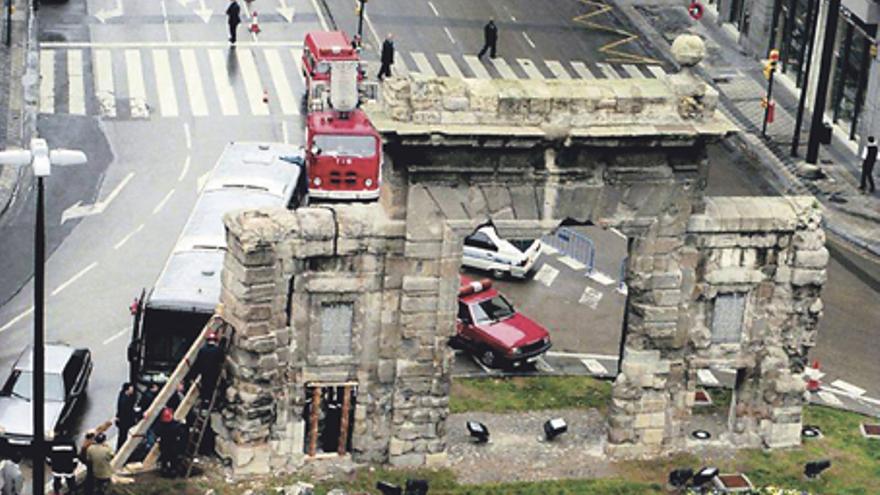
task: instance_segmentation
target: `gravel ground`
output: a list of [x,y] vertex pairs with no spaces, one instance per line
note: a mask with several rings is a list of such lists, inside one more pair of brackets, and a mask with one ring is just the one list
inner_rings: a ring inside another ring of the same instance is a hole
[[[448,446],[449,466],[458,476],[459,482],[471,484],[512,481],[532,481],[565,478],[595,478],[613,475],[613,469],[603,454],[606,435],[606,423],[604,417],[596,410],[561,409],[509,414],[495,414],[478,412],[450,415],[448,425]],[[556,417],[563,417],[568,424],[568,432],[551,442],[544,441],[543,422]],[[476,444],[471,441],[465,425],[469,419],[483,422],[491,432],[489,444]]]

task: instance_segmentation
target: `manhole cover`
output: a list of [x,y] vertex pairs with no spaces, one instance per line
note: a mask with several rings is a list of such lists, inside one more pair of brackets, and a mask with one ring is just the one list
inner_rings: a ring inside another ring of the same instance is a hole
[[692,432],[691,436],[696,439],[701,440],[706,440],[711,438],[711,434],[707,431],[703,430],[696,430]]
[[802,436],[805,438],[817,438],[821,436],[821,431],[818,426],[807,425],[802,428]]

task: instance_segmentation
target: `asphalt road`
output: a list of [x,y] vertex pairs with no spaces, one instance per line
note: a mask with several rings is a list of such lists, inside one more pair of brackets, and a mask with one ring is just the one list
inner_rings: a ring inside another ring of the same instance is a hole
[[[42,73],[40,133],[53,146],[86,150],[90,163],[77,169],[57,169],[47,181],[48,249],[46,339],[91,348],[95,363],[87,399],[73,426],[78,433],[113,416],[117,389],[127,377],[126,349],[131,327],[128,304],[144,288],[149,288],[156,279],[196,199],[200,185],[229,141],[273,141],[301,143],[303,134],[299,103],[304,88],[297,64],[304,32],[319,29],[321,21],[309,0],[289,0],[272,7],[263,1],[258,42],[246,31],[246,22],[239,29],[239,48],[228,49],[226,20],[215,1],[213,16],[200,11],[199,2],[175,1],[92,0],[46,5],[41,9]],[[0,369],[5,376],[14,359],[32,340],[32,291],[33,195],[25,190],[0,226],[0,343]],[[92,214],[62,222],[62,217],[77,213],[77,205],[97,205]],[[288,23],[289,7],[296,12]]]

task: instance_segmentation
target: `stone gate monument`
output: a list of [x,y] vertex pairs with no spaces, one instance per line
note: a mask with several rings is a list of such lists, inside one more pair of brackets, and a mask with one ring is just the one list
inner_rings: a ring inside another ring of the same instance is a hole
[[339,455],[397,465],[443,465],[452,353],[446,342],[454,331],[462,238],[489,218],[504,236],[536,239],[564,221],[617,228],[629,238],[628,293],[621,373],[614,382],[607,453],[620,458],[653,456],[685,448],[698,370],[721,365],[738,371],[730,433],[749,444],[790,445],[798,444],[804,384],[799,377],[822,307],[819,295],[827,259],[817,206],[808,198],[706,198],[707,145],[734,130],[716,108],[717,94],[690,71],[703,55],[700,41],[684,40],[674,47],[683,71],[658,80],[564,81],[459,80],[446,78],[387,79],[382,88],[381,103],[368,111],[385,140],[386,163],[382,199],[378,204],[319,206],[292,211],[270,210],[232,213],[226,217],[229,250],[223,275],[225,316],[238,332],[228,362],[233,382],[222,421],[215,421],[220,449],[241,473],[295,468],[307,459]]

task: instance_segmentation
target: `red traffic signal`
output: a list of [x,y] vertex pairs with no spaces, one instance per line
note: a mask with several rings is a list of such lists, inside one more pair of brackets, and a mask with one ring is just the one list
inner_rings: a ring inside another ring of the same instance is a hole
[[771,62],[776,62],[779,60],[780,56],[779,50],[775,49],[771,49],[768,58]]
[[704,8],[699,2],[695,1],[689,5],[688,10],[689,15],[695,20],[700,20],[703,14]]

